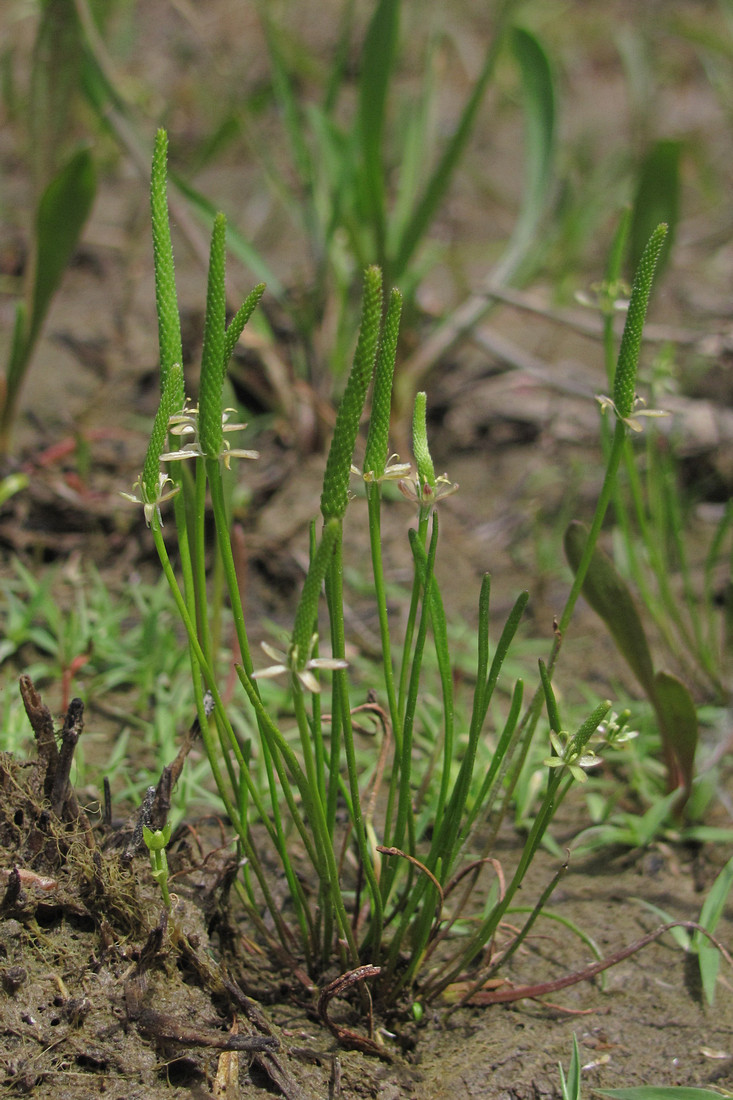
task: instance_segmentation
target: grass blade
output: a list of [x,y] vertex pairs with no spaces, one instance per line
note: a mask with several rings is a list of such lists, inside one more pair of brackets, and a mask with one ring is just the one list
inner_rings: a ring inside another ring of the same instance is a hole
[[577,1036],[573,1033],[573,1050],[569,1067],[567,1080],[561,1064],[558,1065],[561,1081],[561,1090],[562,1100],[580,1100],[581,1095],[580,1084],[580,1058],[577,1040]]
[[391,276],[395,281],[399,280],[430,225],[446,193],[456,167],[463,153],[487,88],[493,76],[502,49],[510,15],[518,4],[518,0],[507,0],[499,15],[494,37],[488,51],[482,68],[452,136],[424,190],[423,195],[401,237],[399,245],[390,267]]
[[[731,858],[722,869],[712,886],[702,907],[699,923],[713,934],[725,907],[733,882],[733,858]],[[720,952],[710,941],[699,932],[694,932],[693,937],[693,949],[697,949],[702,982],[707,1002],[712,1005],[714,1001],[715,986],[720,962]]]
[[547,55],[537,38],[524,29],[514,28],[511,41],[514,54],[520,68],[525,119],[525,183],[521,210],[506,251],[494,273],[494,282],[505,283],[510,279],[524,259],[536,237],[540,221],[544,212],[551,183],[555,146],[555,103],[554,80]]
[[717,1091],[691,1087],[665,1086],[643,1086],[637,1087],[606,1090],[596,1089],[598,1095],[616,1100],[720,1100],[721,1094]]
[[394,68],[399,27],[400,0],[380,0],[371,20],[364,43],[359,94],[359,129],[362,157],[361,187],[367,213],[373,227],[376,250],[375,261],[384,266],[385,236],[385,202],[382,145],[388,89]]
[[[284,287],[257,249],[233,225],[227,224],[227,247],[232,254],[253,273],[258,282],[265,282],[269,293],[282,300],[284,293]],[[194,211],[203,223],[210,226],[217,212],[217,207],[207,199],[194,187],[174,172],[169,172],[169,178],[176,188],[190,203]]]

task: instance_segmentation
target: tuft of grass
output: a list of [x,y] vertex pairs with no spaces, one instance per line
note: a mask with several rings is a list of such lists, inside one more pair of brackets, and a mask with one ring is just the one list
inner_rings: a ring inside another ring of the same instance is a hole
[[[383,1003],[418,989],[421,1005],[468,984],[469,998],[488,978],[478,962],[507,912],[567,790],[598,761],[589,744],[611,705],[600,701],[570,732],[562,720],[552,681],[565,632],[591,561],[629,426],[628,392],[633,390],[641,330],[664,226],[653,233],[636,281],[614,391],[617,424],[601,496],[546,666],[540,662],[540,682],[526,706],[522,680],[510,687],[511,705],[496,725],[497,744],[487,772],[476,771],[487,722],[497,721],[491,704],[528,598],[521,593],[492,647],[490,624],[491,577],[485,575],[480,592],[469,725],[457,736],[453,669],[446,612],[435,573],[444,498],[458,489],[445,474],[436,476],[426,431],[426,395],[417,394],[413,423],[414,467],[389,455],[388,420],[401,300],[394,291],[384,314],[381,270],[366,268],[360,332],[326,465],[321,500],[322,526],[311,525],[309,567],[291,634],[282,651],[266,647],[272,665],[256,669],[250,649],[245,611],[234,562],[223,478],[233,459],[257,457],[232,447],[225,433],[237,429],[220,405],[229,346],[224,335],[225,225],[221,214],[213,221],[199,408],[192,408],[180,391],[180,369],[163,354],[175,325],[175,291],[169,248],[156,249],[161,365],[161,403],[138,487],[140,502],[188,639],[192,682],[203,742],[220,798],[236,833],[245,868],[241,890],[251,917],[264,937],[317,980],[334,962],[356,982],[365,962]],[[374,408],[365,450],[369,468],[360,473],[367,497],[367,531],[380,643],[384,703],[354,704],[346,641],[342,543],[355,445],[369,384],[376,371]],[[452,937],[504,818],[545,708],[550,728],[545,783],[516,868],[466,936]],[[214,515],[215,543],[241,655],[237,671],[253,723],[249,737],[237,734],[221,692],[211,622],[217,617],[204,568],[206,497]],[[416,513],[416,526],[408,532],[413,576],[404,635],[397,640],[388,612],[381,541],[382,485],[393,478]],[[261,825],[280,862],[290,894],[287,912],[274,900],[268,872],[251,829]],[[381,748],[365,775],[355,733],[359,714],[371,708],[381,727]],[[292,717],[290,730],[262,694],[262,681],[280,675],[288,682]],[[161,510],[172,498],[179,565],[175,571],[161,531]],[[153,193],[164,194],[164,157],[153,161]],[[435,654],[436,680],[426,696],[426,650]],[[520,943],[550,893],[548,886],[518,935]],[[210,715],[204,703],[204,691],[214,699]],[[294,861],[293,835],[298,837],[299,861]],[[269,912],[273,931],[267,932],[263,913]]]

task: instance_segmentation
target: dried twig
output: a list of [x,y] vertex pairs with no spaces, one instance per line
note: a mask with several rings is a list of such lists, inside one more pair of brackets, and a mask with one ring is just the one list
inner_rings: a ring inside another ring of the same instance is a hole
[[[373,1039],[335,1023],[328,1014],[328,1005],[333,998],[341,995],[348,989],[370,977],[378,976],[381,972],[381,967],[366,965],[341,975],[322,989],[318,999],[317,1009],[320,1020],[344,1047],[376,1056],[386,1061],[392,1061],[391,1055]],[[371,1008],[371,998],[369,999],[370,1011],[369,1025],[370,1035],[372,1031]]]
[[22,674],[19,680],[21,697],[36,741],[38,755],[32,785],[38,794],[42,792],[47,798],[50,794],[58,763],[58,754],[53,719],[50,712],[29,676]]
[[484,991],[475,983],[458,1004],[484,1005],[513,1002],[524,999],[534,999],[589,980],[646,947],[672,928],[679,927],[691,931],[697,931],[705,935],[720,952],[731,967],[733,967],[733,959],[722,943],[701,925],[693,921],[673,921],[663,925],[630,945],[583,969],[551,981],[499,990]]
[[54,814],[62,820],[80,825],[84,833],[87,846],[90,850],[96,847],[90,823],[86,815],[81,812],[75,793],[69,783],[69,776],[75,748],[83,726],[83,705],[78,698],[71,701],[61,733],[61,753],[58,748],[52,715],[29,676],[23,674],[19,680],[21,697],[36,740],[38,756],[30,786],[36,795],[50,800]]
[[69,793],[69,779],[74,753],[84,725],[84,705],[82,700],[74,697],[69,704],[61,735],[61,746],[58,756],[55,774],[53,780],[51,795],[51,805],[54,812],[58,816],[62,816],[63,807]]

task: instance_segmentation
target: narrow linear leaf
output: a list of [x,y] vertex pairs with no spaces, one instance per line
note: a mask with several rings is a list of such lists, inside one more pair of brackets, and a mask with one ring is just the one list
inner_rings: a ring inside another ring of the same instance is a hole
[[[227,246],[229,251],[252,272],[256,279],[267,284],[268,292],[281,299],[284,295],[284,288],[282,283],[274,273],[263,257],[235,226],[227,224]],[[186,198],[201,221],[210,226],[217,212],[217,207],[193,186],[175,173],[171,172],[169,178],[179,192]]]
[[384,176],[382,144],[388,90],[393,71],[398,37],[400,6],[399,0],[380,0],[369,25],[364,44],[359,94],[359,121],[363,163],[364,193],[375,234],[378,261],[383,262],[385,227]]
[[[725,865],[718,875],[709,891],[702,907],[699,922],[706,930],[713,933],[724,910],[730,892],[733,885],[733,856]],[[694,935],[696,942],[702,942],[706,939],[697,931]]]
[[[713,933],[724,910],[733,882],[733,857],[726,864],[715,880],[702,907],[699,923],[711,933]],[[697,930],[693,936],[693,948],[697,949],[702,985],[708,1004],[714,1004],[715,989],[720,962],[720,951],[705,937]]]
[[324,525],[321,540],[312,558],[297,610],[292,636],[292,646],[298,651],[298,668],[304,668],[309,654],[309,643],[317,621],[318,607],[322,586],[340,530],[339,522],[335,518]]
[[714,1004],[717,979],[720,962],[720,953],[713,943],[705,941],[700,944],[698,952],[698,961],[702,986],[707,1003],[711,1006]]
[[[679,926],[674,926],[669,929],[669,933],[681,949],[686,952],[690,951],[693,941],[693,937],[689,931]],[[633,900],[657,916],[664,924],[672,924],[675,920],[674,916],[667,911],[652,903],[642,898],[633,898]]]
[[280,45],[284,40],[283,33],[276,28],[269,12],[267,2],[257,4],[264,31],[272,73],[272,85],[277,103],[280,109],[285,130],[299,181],[309,194],[313,186],[313,162],[305,138],[302,113],[295,83],[288,70],[288,66]]
[[580,1057],[577,1039],[577,1035],[573,1034],[573,1049],[570,1062],[567,1079],[566,1080],[562,1065],[558,1066],[561,1078],[562,1094],[564,1100],[580,1100],[581,1096],[581,1074]]
[[447,191],[473,127],[483,98],[495,71],[497,61],[502,51],[510,18],[518,4],[518,0],[506,0],[498,17],[494,37],[488,49],[482,69],[475,83],[451,138],[429,180],[402,235],[397,251],[390,268],[390,276],[396,280],[400,278],[430,225]]
[[529,601],[529,592],[524,590],[517,598],[503,628],[491,665],[483,694],[481,724],[485,719],[501,669]]
[[721,1094],[716,1091],[691,1087],[665,1086],[641,1086],[639,1087],[625,1088],[606,1090],[598,1089],[594,1090],[598,1095],[611,1098],[615,1100],[720,1100]]
[[24,302],[17,302],[6,375],[0,395],[0,404],[3,408],[3,420],[5,420],[5,405],[14,402],[14,394],[20,386],[29,356],[27,349],[28,343],[26,338],[27,324],[27,310]]
[[525,178],[521,209],[505,253],[493,274],[497,282],[507,282],[517,269],[535,240],[542,216],[545,211],[553,178],[553,164],[555,152],[555,96],[553,75],[546,52],[537,38],[522,28],[516,27],[512,31],[511,40],[512,50],[520,69],[525,127],[525,143],[524,156]]
[[525,217],[535,223],[543,208],[554,156],[555,140],[555,97],[553,76],[547,54],[537,38],[522,28],[514,28],[512,35],[512,49],[519,64],[522,78],[526,124],[526,180]]
[[40,200],[36,217],[36,246],[30,275],[32,282],[29,312],[24,302],[17,306],[5,379],[0,382],[0,455],[9,450],[12,427],[21,390],[33,351],[52,298],[58,288],[75,249],[94,200],[96,189],[96,174],[89,150],[82,150],[72,157],[49,184]]

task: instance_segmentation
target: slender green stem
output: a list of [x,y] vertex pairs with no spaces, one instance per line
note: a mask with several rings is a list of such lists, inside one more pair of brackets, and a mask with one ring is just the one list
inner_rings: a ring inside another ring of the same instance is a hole
[[[313,828],[321,862],[318,869],[321,886],[321,907],[327,898],[335,913],[340,933],[348,942],[353,961],[357,962],[358,952],[344,904],[332,840],[328,830],[324,805],[321,798],[313,753],[309,745],[310,732],[302,689],[293,675],[292,686],[295,712],[305,761]],[[330,957],[332,946],[330,939],[331,921],[324,921],[324,934],[330,937],[322,943],[322,958],[325,965]]]
[[[375,953],[380,949],[382,935],[383,913],[382,900],[366,832],[361,803],[346,669],[335,669],[333,675],[333,720],[338,714],[352,806],[352,821],[356,842],[370,893],[372,908],[372,922],[369,934]],[[343,550],[340,532],[326,577],[326,589],[331,631],[332,652],[334,658],[345,658],[345,634],[343,614]],[[334,773],[334,759],[332,754],[330,783],[338,782],[338,772]],[[329,796],[335,797],[335,792],[329,788]]]
[[205,511],[207,478],[204,458],[197,458],[196,463],[195,488],[193,501],[194,542],[194,553],[193,558],[196,601],[196,618],[199,639],[210,663],[213,663],[214,657],[212,650],[207,593],[206,567],[205,524]]
[[[240,773],[246,782],[257,811],[278,851],[279,839],[269,820],[245,762],[234,732],[229,721],[211,669],[198,641],[196,630],[172,568],[157,520],[154,519],[152,526],[154,540],[162,567],[188,635],[188,640],[227,732],[230,744],[240,766]],[[198,692],[200,704],[198,717],[203,743],[219,795],[237,834],[245,854],[255,868],[260,866],[249,837],[249,832],[245,821],[241,819],[233,802],[219,766],[217,749],[210,732],[209,721],[203,707],[203,696]],[[284,944],[288,944],[290,939],[264,875],[257,875],[267,906],[274,918]],[[285,864],[288,854],[285,850],[281,855]]]
[[399,764],[402,753],[402,735],[403,717],[401,709],[398,705],[394,674],[382,552],[381,531],[381,491],[378,483],[367,483],[367,494],[371,555],[377,613],[379,621],[382,655],[382,665],[394,740],[393,761],[383,822],[383,843],[390,845],[395,806],[399,783]]
[[378,483],[366,483],[372,568],[382,651],[382,661],[387,699],[397,755],[401,751],[402,729],[402,722],[397,702],[392,655],[382,551],[381,528],[381,491]]
[[[219,718],[223,726],[228,744],[227,753],[231,751],[235,757],[243,779],[257,811],[284,862],[288,861],[287,846],[281,833],[273,826],[261,800],[258,789],[252,778],[237,738],[227,716],[225,707],[217,686],[213,672],[198,640],[195,627],[174,574],[157,521],[153,527],[154,539],[162,567],[188,635],[189,644],[199,665],[208,689],[212,695]],[[199,718],[205,748],[220,795],[239,835],[246,833],[246,823],[239,815],[232,802],[219,767],[218,754],[210,734],[208,719],[203,709],[202,694]],[[279,747],[286,757],[289,768],[300,787],[307,787],[304,775],[299,771],[296,758],[277,731],[280,738]],[[307,831],[301,822],[302,835],[307,845],[308,839]],[[295,824],[299,824],[299,814],[294,815]],[[239,784],[235,783],[233,789],[237,792]]]
[[[398,704],[401,721],[404,725],[405,711],[405,701],[407,690],[414,633],[420,599],[420,579],[415,571],[405,634],[400,674]],[[424,547],[426,543],[427,532],[429,517],[429,509],[421,508],[418,521],[418,537]]]
[[234,560],[229,532],[229,525],[226,511],[220,464],[219,459],[206,458],[206,470],[214,515],[218,546],[224,570],[238,643],[244,669],[251,677],[253,666]]
[[547,668],[549,672],[553,669],[559,648],[559,641],[567,629],[584,582],[612,495],[616,476],[626,440],[626,426],[620,418],[616,423],[611,452],[608,459],[603,483],[594,514],[585,548],[575,576],[573,584],[558,624],[557,637]]
[[[432,534],[424,573],[423,600],[418,628],[405,712],[397,819],[395,829],[394,847],[403,850],[406,832],[409,839],[409,855],[414,855],[414,824],[411,797],[412,738],[422,663],[430,615],[429,606],[429,593],[432,582],[438,538],[437,515],[433,514]],[[426,879],[422,878],[415,887],[403,912],[398,930],[390,946],[388,967],[393,972],[409,921],[425,891]],[[392,887],[396,872],[390,869],[385,872],[385,896]],[[419,555],[415,551],[417,575],[422,571],[418,567]],[[420,537],[413,532],[413,550]]]
[[[314,866],[322,880],[327,883],[336,914],[340,933],[346,942],[353,962],[358,963],[358,952],[344,904],[340,888],[338,871],[333,846],[329,837],[323,805],[318,797],[318,788],[310,786],[307,777],[303,772],[292,750],[265,710],[260,697],[251,679],[242,668],[237,668],[239,678],[262,725],[270,734],[287,760],[288,765],[299,788],[314,836],[317,857]],[[302,708],[298,718],[307,724],[302,694],[296,690],[293,695],[297,713]]]

